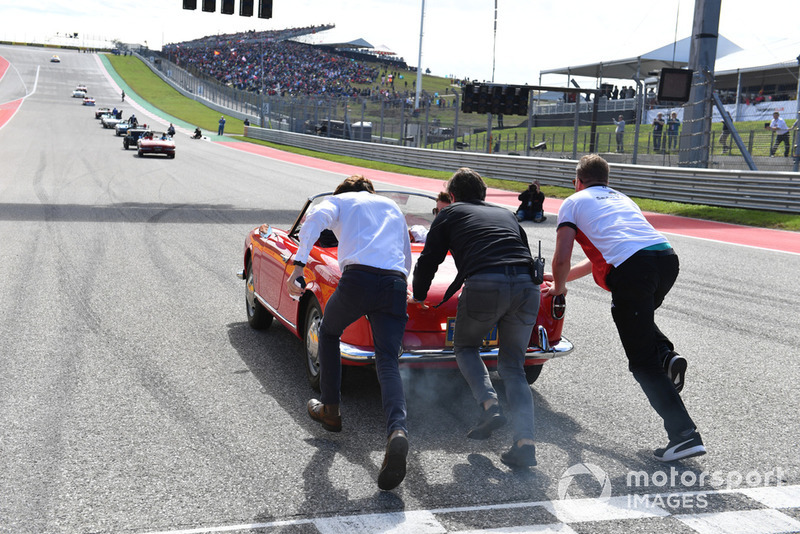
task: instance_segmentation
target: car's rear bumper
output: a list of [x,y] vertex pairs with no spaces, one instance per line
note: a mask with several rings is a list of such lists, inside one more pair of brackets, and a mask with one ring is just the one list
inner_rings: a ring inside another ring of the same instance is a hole
[[[442,349],[414,350],[404,350],[400,357],[400,362],[404,364],[429,364],[434,365],[455,362],[455,356],[452,346]],[[546,350],[538,346],[529,347],[526,354],[526,361],[535,360],[546,360],[567,355],[572,352],[574,345],[566,338],[562,337],[560,341],[554,345],[547,344]],[[366,364],[374,361],[375,355],[371,347],[367,349],[358,347],[341,342],[340,347],[343,362],[354,364]],[[497,361],[499,351],[498,347],[490,347],[480,350],[481,358],[488,362]]]

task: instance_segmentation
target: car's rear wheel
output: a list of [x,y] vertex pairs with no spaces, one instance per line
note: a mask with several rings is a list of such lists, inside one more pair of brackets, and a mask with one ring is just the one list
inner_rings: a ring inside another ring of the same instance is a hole
[[143,152],[142,150],[138,150],[138,156],[141,157],[143,156]]
[[175,155],[176,154],[173,153],[169,154],[169,158],[172,159],[176,158],[175,157]]
[[528,384],[533,384],[537,380],[541,373],[544,364],[537,364],[539,365],[527,366],[524,367],[526,378]]
[[129,146],[128,140],[126,138],[123,142],[124,148],[126,150],[128,150]]
[[319,391],[320,387],[319,345],[319,329],[323,316],[318,302],[312,297],[306,310],[304,336],[306,372],[309,383],[314,390]]
[[253,272],[252,265],[252,259],[248,259],[247,274],[245,287],[246,291],[246,308],[248,323],[253,329],[260,330],[267,329],[271,324],[273,320],[273,316],[261,304],[256,297],[255,293]]

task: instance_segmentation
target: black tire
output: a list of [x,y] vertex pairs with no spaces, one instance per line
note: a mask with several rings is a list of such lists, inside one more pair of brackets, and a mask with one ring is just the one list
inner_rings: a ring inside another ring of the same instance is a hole
[[269,313],[267,309],[262,306],[255,295],[252,265],[252,259],[248,259],[247,270],[247,274],[245,286],[245,299],[247,318],[250,327],[257,330],[265,330],[272,324],[273,316]]
[[142,150],[138,150],[138,156],[141,157],[143,156],[143,152]]
[[127,139],[128,138],[124,139],[123,144],[125,150],[128,150],[129,146],[129,144]]
[[175,157],[175,155],[176,154],[173,153],[169,154],[169,158],[172,159],[176,158]]
[[322,313],[318,302],[312,297],[307,306],[304,325],[304,351],[306,374],[310,385],[315,391],[320,391],[320,374],[318,349],[319,339],[319,326],[322,320]]
[[543,364],[537,364],[539,365],[527,366],[524,367],[526,378],[529,385],[534,383],[539,377],[543,368]]

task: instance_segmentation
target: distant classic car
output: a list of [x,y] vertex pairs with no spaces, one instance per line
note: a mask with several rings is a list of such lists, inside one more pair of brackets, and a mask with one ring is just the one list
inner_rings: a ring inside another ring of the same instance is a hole
[[79,88],[74,90],[72,94],[73,98],[85,98],[87,93],[85,89],[81,89]]
[[109,108],[105,107],[100,107],[95,110],[95,118],[97,119],[101,119],[103,115],[108,114],[109,114],[113,111]]
[[57,55],[52,55],[50,59],[50,62],[56,63],[60,63],[61,61],[59,56]]
[[130,147],[136,147],[138,142],[139,138],[148,133],[152,133],[150,129],[145,126],[141,127],[129,128],[128,129],[123,140],[123,145],[126,150]]
[[88,106],[95,106],[95,99],[92,97],[87,97],[89,96],[83,98],[83,105]]
[[[263,235],[258,227],[249,232],[244,241],[243,268],[237,275],[245,281],[245,308],[248,322],[253,329],[267,329],[275,318],[304,342],[306,373],[310,384],[315,390],[319,388],[318,331],[327,303],[337,286],[341,275],[337,259],[337,243],[334,235],[328,231],[322,233],[312,250],[304,270],[306,289],[299,301],[291,298],[284,285],[293,269],[292,261],[299,246],[298,234],[310,209],[332,193],[325,193],[310,197],[300,211],[295,222],[288,231],[272,227]],[[415,305],[409,305],[400,363],[408,367],[456,367],[453,345],[453,328],[459,293],[440,306],[424,309]],[[543,363],[552,358],[570,353],[574,345],[561,335],[565,309],[564,300],[548,297],[542,298],[536,324],[531,337],[525,363],[526,379],[532,384],[539,376]],[[347,366],[374,365],[374,353],[372,335],[368,320],[362,317],[345,330],[340,345],[343,364]],[[410,228],[420,226],[427,230],[435,216],[432,212],[436,205],[435,196],[421,193],[380,191],[378,193],[393,199],[401,207]],[[449,255],[439,267],[428,294],[428,302],[438,304],[457,273],[453,258]],[[497,328],[486,337],[481,354],[488,368],[496,368],[498,355]],[[420,242],[411,242],[414,263],[425,245]]]
[[130,122],[125,121],[121,121],[116,124],[115,129],[115,135],[117,136],[121,136],[126,134],[131,126]]
[[103,128],[110,129],[114,128],[118,123],[122,122],[122,119],[112,113],[108,113],[101,117],[101,123]]
[[164,132],[151,132],[140,137],[138,141],[138,156],[142,156],[146,154],[162,154],[166,155],[171,159],[175,157],[175,143],[173,139]]

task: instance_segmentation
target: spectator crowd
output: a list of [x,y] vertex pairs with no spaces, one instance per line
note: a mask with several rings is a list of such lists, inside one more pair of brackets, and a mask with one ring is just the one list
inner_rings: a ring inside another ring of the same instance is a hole
[[194,69],[217,80],[230,87],[248,91],[263,91],[267,94],[316,95],[329,95],[342,96],[360,94],[354,84],[373,84],[379,77],[379,70],[361,62],[323,50],[319,47],[290,40],[294,37],[315,32],[319,28],[297,28],[288,30],[243,33],[208,37],[189,42],[166,45],[161,52],[171,60],[188,71]]

